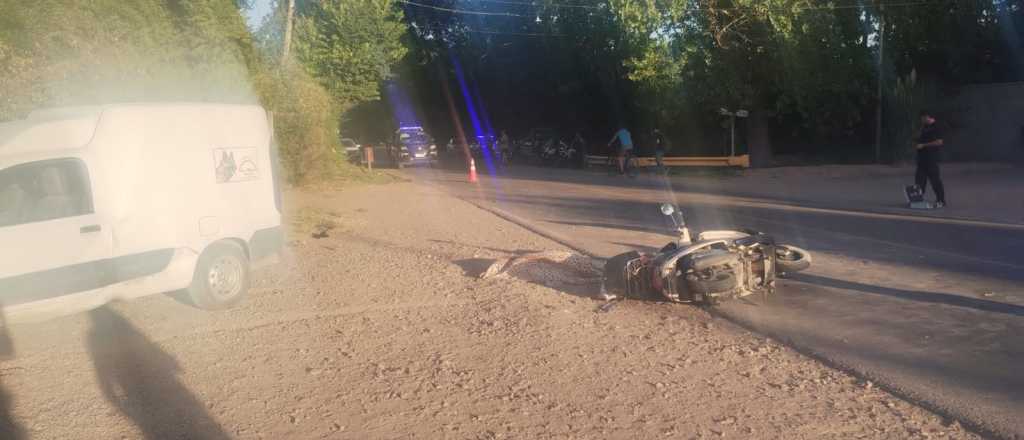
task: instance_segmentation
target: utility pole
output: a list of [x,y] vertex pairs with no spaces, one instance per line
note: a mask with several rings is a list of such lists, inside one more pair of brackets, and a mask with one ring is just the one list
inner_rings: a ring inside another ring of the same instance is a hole
[[875,162],[880,164],[881,160],[882,127],[883,117],[882,113],[883,109],[884,55],[885,39],[885,25],[884,4],[879,4],[879,46],[878,69],[878,79],[876,114]]
[[288,0],[288,4],[286,16],[285,29],[282,54],[281,57],[281,65],[285,64],[289,54],[292,34],[294,10],[295,6],[295,0]]

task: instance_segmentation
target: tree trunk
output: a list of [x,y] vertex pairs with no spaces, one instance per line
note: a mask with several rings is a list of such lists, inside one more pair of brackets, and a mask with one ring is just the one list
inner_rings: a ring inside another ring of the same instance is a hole
[[288,5],[285,24],[285,31],[283,43],[283,48],[281,58],[281,64],[285,63],[288,57],[290,49],[292,33],[294,12],[295,4],[295,0],[289,0]]
[[882,146],[883,100],[884,66],[885,32],[886,28],[884,10],[884,5],[880,4],[879,7],[879,34],[880,32],[879,43],[878,72],[877,89],[876,122],[875,155],[875,163],[881,163]]
[[750,113],[749,124],[749,140],[748,138],[751,167],[758,168],[770,167],[773,161],[773,157],[770,137],[769,122],[766,111],[756,109]]

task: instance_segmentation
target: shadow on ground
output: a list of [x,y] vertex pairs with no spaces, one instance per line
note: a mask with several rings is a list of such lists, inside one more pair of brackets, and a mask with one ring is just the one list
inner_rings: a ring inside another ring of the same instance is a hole
[[794,280],[820,286],[886,296],[907,300],[927,303],[940,304],[974,309],[981,311],[1005,314],[1017,316],[1024,316],[1024,307],[1006,303],[972,298],[965,296],[931,292],[914,291],[866,284],[804,273],[799,273],[788,276]]
[[521,255],[539,252],[538,250],[521,249],[511,250],[504,249],[493,247],[467,244],[450,240],[445,240],[429,239],[430,242],[447,244],[490,251],[516,255]]
[[92,327],[88,335],[87,345],[94,364],[101,391],[108,402],[136,424],[146,439],[226,439],[230,438],[213,418],[205,412],[205,407],[176,377],[181,368],[175,359],[146,337],[124,318],[105,305],[90,312]]
[[467,259],[456,260],[452,262],[463,270],[465,276],[473,278],[479,278],[494,264],[498,261],[497,259],[479,258],[471,258]]
[[[19,440],[26,438],[23,430],[14,418],[10,411],[11,405],[10,398],[7,392],[0,386],[0,438],[14,440]],[[0,361],[13,359],[14,355],[14,348],[12,340],[7,332],[5,320],[0,313]]]
[[554,262],[544,260],[526,261],[510,264],[508,259],[471,258],[452,261],[463,270],[465,276],[480,279],[486,278],[503,279],[516,279],[562,292],[568,294],[585,298],[596,298],[600,291],[600,278],[584,277],[576,270]]

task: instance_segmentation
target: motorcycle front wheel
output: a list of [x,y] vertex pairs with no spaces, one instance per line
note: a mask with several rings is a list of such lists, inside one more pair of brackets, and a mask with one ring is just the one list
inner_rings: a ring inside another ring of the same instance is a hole
[[811,264],[811,256],[809,252],[797,247],[789,245],[776,245],[776,262],[778,271],[785,273],[792,273],[801,271],[807,269]]

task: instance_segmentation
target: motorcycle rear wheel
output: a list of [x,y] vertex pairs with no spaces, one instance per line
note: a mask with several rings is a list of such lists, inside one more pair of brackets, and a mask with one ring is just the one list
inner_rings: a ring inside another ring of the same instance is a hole
[[811,256],[809,252],[803,249],[789,245],[776,245],[776,263],[779,271],[785,273],[795,273],[807,269],[811,264]]

